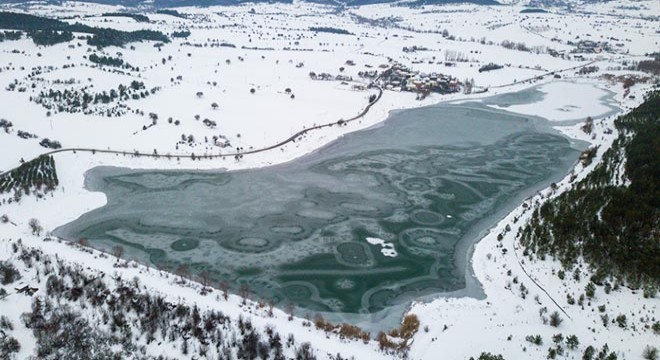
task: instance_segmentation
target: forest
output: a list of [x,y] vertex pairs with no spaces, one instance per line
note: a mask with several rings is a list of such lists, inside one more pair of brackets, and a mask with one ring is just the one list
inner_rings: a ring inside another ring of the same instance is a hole
[[[20,241],[11,243],[12,260],[0,261],[0,284],[12,288],[21,277],[19,267],[36,271],[36,276],[25,277],[30,284],[16,291],[32,290],[38,294],[26,297],[18,293],[13,295],[10,301],[31,301],[31,310],[22,314],[20,320],[36,339],[35,359],[157,359],[161,360],[177,358],[258,359],[285,360],[285,351],[298,359],[317,359],[309,343],[297,343],[293,335],[283,336],[270,327],[263,330],[256,328],[248,318],[231,319],[221,312],[169,300],[161,295],[147,292],[138,278],[124,279],[119,275],[91,274],[78,265],[72,265],[58,257],[51,257],[38,249],[25,247]],[[0,317],[4,336],[0,338],[0,358],[11,360],[22,345],[12,330],[16,327],[7,317]],[[161,347],[174,347],[167,351],[173,356],[155,356],[150,353]],[[7,298],[7,291],[4,298],[0,296],[0,307]]]
[[47,189],[54,189],[59,183],[53,157],[43,155],[33,160],[25,163],[13,170],[0,176],[0,193],[7,192],[14,190],[25,190],[27,194],[30,189],[36,188],[38,189],[45,185]]
[[143,15],[130,13],[116,12],[112,12],[110,13],[103,13],[102,16],[107,17],[125,17],[134,19],[137,22],[149,22],[150,20],[147,16]]
[[619,135],[592,172],[565,192],[536,209],[530,221],[519,234],[521,243],[541,258],[548,254],[558,257],[566,267],[572,267],[582,258],[596,270],[592,282],[602,284],[607,277],[613,276],[622,281],[626,281],[628,287],[657,286],[660,279],[660,172],[660,91],[656,90],[647,95],[640,106],[614,120]]
[[329,27],[310,27],[309,30],[315,32],[323,32],[336,34],[353,35],[355,35],[354,34],[344,29]]
[[92,46],[102,47],[113,46],[122,46],[131,42],[146,41],[156,41],[165,43],[169,42],[169,38],[161,32],[152,30],[122,31],[113,29],[92,27],[78,23],[74,24],[70,24],[59,20],[26,14],[7,12],[0,12],[0,28],[14,30],[22,30],[28,33],[38,45],[51,45],[59,42],[68,41],[73,38],[71,33],[76,32],[93,35],[88,37],[87,43]]
[[54,45],[60,43],[71,41],[73,38],[73,34],[69,31],[42,30],[40,31],[32,31],[27,34],[32,38],[34,43],[38,45]]

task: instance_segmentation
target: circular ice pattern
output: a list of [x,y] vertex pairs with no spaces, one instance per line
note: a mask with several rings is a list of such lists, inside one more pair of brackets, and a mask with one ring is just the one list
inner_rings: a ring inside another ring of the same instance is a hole
[[449,250],[454,246],[455,242],[450,236],[432,228],[411,228],[403,231],[399,236],[401,243],[408,248],[419,249],[436,252],[438,251]]
[[363,244],[356,243],[352,242],[345,242],[347,243],[342,243],[337,246],[338,257],[337,258],[338,262],[350,266],[367,266],[371,264],[371,255],[368,248]]
[[411,191],[422,192],[429,191],[432,189],[432,185],[431,181],[427,178],[421,177],[411,177],[404,180],[401,185],[405,190]]
[[444,222],[445,219],[442,215],[432,211],[424,209],[420,209],[412,212],[410,215],[411,220],[421,225],[431,226],[432,225],[438,225]]
[[191,238],[182,238],[172,243],[170,246],[173,250],[178,251],[188,251],[197,248],[199,245],[199,240]]

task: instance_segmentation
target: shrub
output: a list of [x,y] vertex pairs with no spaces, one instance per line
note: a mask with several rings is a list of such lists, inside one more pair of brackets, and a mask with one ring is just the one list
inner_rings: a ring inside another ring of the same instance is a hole
[[566,344],[567,348],[572,350],[577,348],[579,345],[579,341],[577,336],[575,335],[571,335],[566,337]]
[[20,274],[13,264],[7,261],[0,261],[0,284],[5,285],[12,283],[17,280],[21,278]]
[[550,316],[550,325],[554,327],[558,327],[563,321],[563,320],[557,311],[554,311]]
[[[482,352],[478,358],[476,360],[505,360],[503,356],[499,354],[498,355],[492,354],[488,352]],[[471,356],[470,360],[475,360],[475,358]]]
[[626,328],[627,326],[627,319],[625,315],[621,314],[615,318],[615,320],[618,326],[622,328]]
[[527,335],[525,339],[529,342],[539,346],[543,344],[542,338],[540,334],[539,336],[538,334],[536,335]]
[[652,346],[646,346],[646,347],[643,352],[643,358],[647,360],[657,360],[658,358],[658,349]]
[[7,359],[11,358],[11,353],[17,353],[20,349],[20,344],[17,339],[9,336],[0,339],[0,358]]
[[594,297],[595,293],[595,284],[594,286],[593,282],[589,282],[585,288],[585,293],[588,298],[591,299]]

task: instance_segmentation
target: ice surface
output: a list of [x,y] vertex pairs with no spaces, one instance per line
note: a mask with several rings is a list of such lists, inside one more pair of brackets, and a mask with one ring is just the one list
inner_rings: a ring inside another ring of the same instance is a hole
[[[378,311],[406,300],[411,293],[420,294],[455,290],[464,286],[464,269],[456,269],[454,249],[465,233],[484,218],[492,214],[510,198],[545,180],[557,171],[566,171],[577,153],[565,138],[537,130],[541,120],[491,110],[476,104],[435,106],[396,113],[385,125],[349,135],[315,153],[288,164],[255,170],[232,172],[143,171],[112,168],[95,168],[88,175],[88,187],[107,193],[108,204],[59,229],[57,233],[71,239],[87,238],[93,246],[108,249],[117,244],[125,246],[127,256],[170,270],[187,263],[193,275],[206,270],[215,281],[228,280],[233,284],[248,283],[257,296],[281,303],[292,302],[316,311],[363,313]],[[368,244],[367,238],[379,238],[378,246]]]

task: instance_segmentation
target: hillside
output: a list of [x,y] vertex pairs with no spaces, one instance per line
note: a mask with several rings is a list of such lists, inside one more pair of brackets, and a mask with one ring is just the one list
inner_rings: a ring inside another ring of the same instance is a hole
[[[520,235],[521,242],[540,257],[550,254],[558,257],[566,267],[572,267],[580,257],[584,257],[590,265],[597,269],[593,282],[602,283],[605,278],[613,276],[628,283],[633,288],[642,284],[657,285],[660,268],[660,139],[660,91],[649,93],[645,102],[634,110],[616,120],[615,125],[620,134],[610,149],[605,152],[602,162],[583,180],[574,184],[571,189],[537,209],[530,222]],[[592,131],[587,123],[582,129],[588,132]]]

